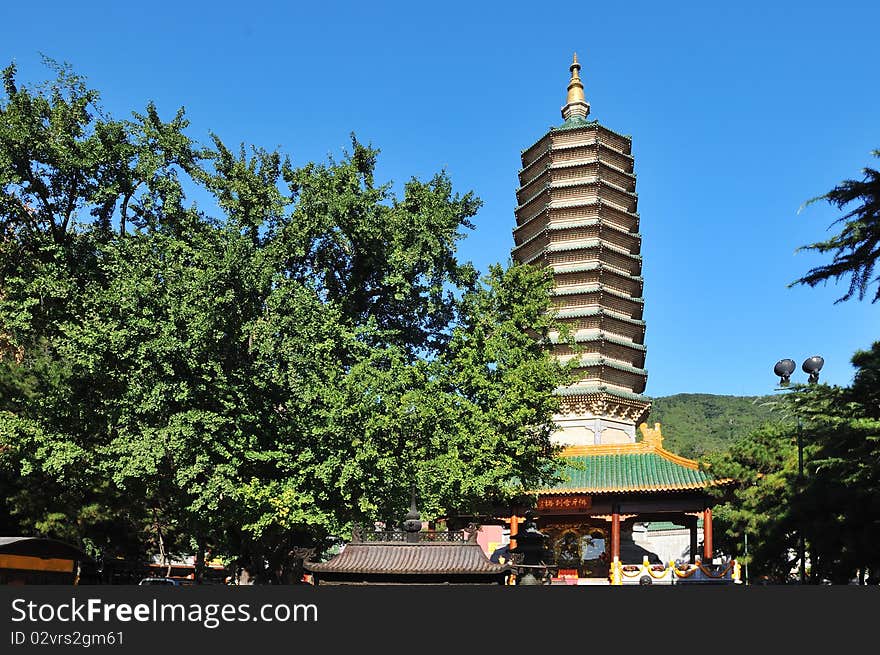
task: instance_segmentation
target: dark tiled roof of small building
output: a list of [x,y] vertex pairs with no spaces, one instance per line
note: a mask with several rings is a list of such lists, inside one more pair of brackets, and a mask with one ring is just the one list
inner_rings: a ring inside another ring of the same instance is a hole
[[89,559],[88,555],[78,548],[70,544],[52,539],[23,536],[16,536],[12,537],[0,537],[0,554],[10,554],[27,555],[46,558],[66,558],[82,560]]
[[509,570],[509,566],[494,563],[489,560],[475,541],[459,542],[424,542],[408,543],[379,541],[375,542],[352,542],[330,560],[322,563],[305,562],[305,569],[314,573],[332,573],[386,575],[466,575],[473,574],[486,575],[501,574]]

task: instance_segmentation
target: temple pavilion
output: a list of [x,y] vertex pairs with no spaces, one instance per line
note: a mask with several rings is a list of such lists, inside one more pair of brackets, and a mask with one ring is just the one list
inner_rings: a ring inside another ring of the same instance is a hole
[[[576,360],[577,381],[556,391],[562,397],[552,441],[565,447],[566,481],[554,487],[536,490],[539,529],[549,536],[557,579],[584,583],[590,579],[620,583],[730,580],[738,572],[734,561],[713,565],[711,500],[705,490],[715,482],[695,462],[665,450],[660,425],[645,425],[651,402],[643,393],[647,382],[642,265],[632,140],[591,119],[576,54],[571,64],[566,103],[561,110],[563,120],[521,153],[512,257],[516,262],[549,266],[554,273],[553,304],[558,318],[570,331],[569,339],[552,333],[554,355],[562,361]],[[658,520],[690,530],[690,545],[684,562],[663,562],[633,541],[633,527]],[[514,515],[508,519],[513,541],[522,518]],[[702,544],[698,544],[698,522],[701,526]]]

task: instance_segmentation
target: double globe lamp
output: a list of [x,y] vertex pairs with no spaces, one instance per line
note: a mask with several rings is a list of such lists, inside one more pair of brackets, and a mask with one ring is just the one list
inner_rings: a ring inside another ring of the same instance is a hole
[[[824,359],[820,356],[816,355],[808,358],[802,363],[802,370],[809,375],[809,384],[814,384],[818,382],[820,372],[824,364]],[[790,377],[797,366],[792,359],[783,359],[776,363],[773,371],[780,379],[780,386],[787,387],[790,382]],[[798,471],[798,485],[803,481],[803,453],[802,424],[798,415],[797,425]],[[800,584],[805,584],[806,580],[805,562],[806,558],[804,537],[801,530],[798,548]]]

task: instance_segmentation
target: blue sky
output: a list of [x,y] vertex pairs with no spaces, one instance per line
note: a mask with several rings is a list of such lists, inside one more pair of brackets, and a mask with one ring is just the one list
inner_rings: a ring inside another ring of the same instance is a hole
[[[880,2],[860,2],[616,3],[458,2],[170,2],[159,0],[150,3],[84,2],[5,3],[0,12],[0,64],[15,60],[23,83],[49,78],[38,53],[69,63],[102,93],[103,106],[119,118],[153,100],[165,117],[184,105],[193,137],[206,141],[211,130],[229,144],[246,142],[289,152],[295,164],[341,155],[351,133],[381,149],[378,175],[399,187],[410,177],[426,178],[445,168],[459,192],[474,190],[485,202],[460,252],[483,270],[491,263],[509,261],[520,151],[560,121],[572,51],[578,51],[592,118],[632,138],[641,220],[649,396],[684,392],[750,395],[773,392],[773,363],[787,356],[799,362],[816,353],[826,358],[822,380],[845,386],[852,378],[851,354],[878,338],[880,307],[867,301],[833,304],[847,286],[787,288],[788,283],[824,260],[795,248],[825,238],[837,212],[824,203],[797,210],[807,200],[879,163],[869,153],[880,146],[880,88],[876,27],[880,22]],[[806,381],[799,369],[793,380]]]

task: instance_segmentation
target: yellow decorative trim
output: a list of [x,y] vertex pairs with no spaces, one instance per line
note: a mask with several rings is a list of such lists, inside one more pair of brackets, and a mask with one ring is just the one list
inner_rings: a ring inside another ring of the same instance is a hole
[[623,492],[654,491],[668,491],[691,490],[700,489],[720,483],[715,481],[708,481],[706,482],[700,482],[676,484],[640,485],[636,486],[618,487],[590,487],[563,489],[542,489],[526,492],[532,495],[553,495],[576,494],[594,494]]
[[[672,581],[672,575],[669,567],[663,565],[662,571],[655,572],[647,557],[644,557],[641,565],[621,565],[621,572],[622,576],[631,579],[639,578],[646,574],[652,578],[658,580],[667,580]],[[635,569],[634,571],[626,572],[627,567]]]
[[661,448],[662,446],[663,437],[661,431],[661,424],[656,421],[653,428],[648,427],[647,422],[640,423],[639,429],[642,433],[643,437],[642,442],[648,444],[657,448]]
[[643,441],[623,444],[603,444],[568,446],[563,449],[561,455],[565,457],[610,455],[641,454],[655,453],[667,460],[693,470],[699,470],[699,462],[689,459],[671,452],[662,447],[663,437],[660,423],[655,423],[655,428],[649,428],[646,423],[642,423],[639,428],[643,436]]
[[665,565],[662,571],[655,571],[646,556],[640,565],[624,565],[615,558],[611,568],[611,585],[618,585],[623,584],[623,578],[636,579],[646,574],[656,580],[668,580],[673,583],[673,576],[679,579],[691,578],[699,570],[706,578],[718,580],[723,579],[729,574],[732,582],[740,583],[740,564],[735,560],[731,561],[722,571],[715,573],[704,567],[701,563],[685,565],[681,568],[676,567],[673,561]]
[[689,566],[682,571],[681,571],[673,565],[671,565],[674,574],[679,578],[688,578],[694,575],[697,570],[698,570],[696,566]]
[[0,568],[7,569],[46,571],[72,573],[74,570],[74,561],[70,559],[56,558],[42,558],[33,556],[13,555],[5,554],[0,556]]
[[646,454],[654,451],[650,445],[643,442],[635,442],[624,444],[607,444],[571,446],[565,447],[561,453],[563,457],[588,456],[610,455],[623,454]]
[[622,585],[622,566],[620,562],[618,557],[614,557],[610,569],[610,581],[612,586],[618,586]]
[[693,470],[699,470],[699,463],[695,461],[670,452],[660,447],[658,447],[655,452],[660,456],[672,462]]

